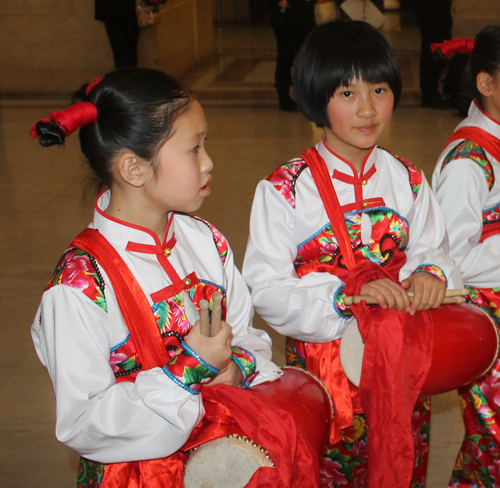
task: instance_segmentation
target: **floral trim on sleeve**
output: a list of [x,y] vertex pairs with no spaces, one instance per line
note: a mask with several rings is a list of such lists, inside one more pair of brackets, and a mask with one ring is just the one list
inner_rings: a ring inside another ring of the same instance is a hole
[[353,315],[351,311],[351,307],[344,304],[344,299],[346,296],[344,288],[344,285],[341,285],[336,291],[334,295],[333,302],[333,306],[337,314],[341,317],[349,317]]
[[441,173],[446,166],[454,160],[465,159],[469,159],[479,165],[484,172],[488,187],[490,192],[495,182],[495,180],[493,168],[485,153],[484,149],[480,146],[472,141],[468,141],[466,140],[454,147],[445,158],[441,166]]
[[409,182],[413,195],[414,202],[417,199],[422,183],[424,175],[422,170],[412,163],[401,157],[391,153],[398,161],[402,163],[407,170],[409,178]]
[[423,272],[430,274],[441,281],[447,286],[448,286],[447,278],[446,277],[443,271],[438,267],[436,265],[430,264],[425,263],[416,268],[413,274],[415,274]]
[[294,159],[276,169],[266,178],[294,209],[295,207],[295,181],[305,167],[307,167],[302,159]]
[[70,249],[63,255],[56,268],[53,275],[45,289],[46,291],[57,285],[65,285],[79,290],[89,298],[104,311],[107,312],[107,306],[104,292],[105,284],[94,258],[84,251],[76,249]]
[[195,216],[190,216],[194,219],[202,222],[209,227],[212,232],[214,241],[215,244],[219,253],[220,258],[223,264],[225,264],[228,253],[228,244],[226,239],[222,233],[214,226],[205,220]]
[[232,359],[236,364],[242,372],[244,378],[241,384],[240,383],[240,388],[244,389],[248,388],[255,377],[257,376],[258,372],[256,372],[256,360],[253,354],[249,351],[241,347],[237,346],[234,346],[231,348],[232,352]]
[[203,384],[208,383],[219,374],[219,370],[204,361],[199,355],[183,342],[182,342],[176,354],[171,360],[163,369],[164,373],[178,385],[185,390],[194,395],[198,395]]

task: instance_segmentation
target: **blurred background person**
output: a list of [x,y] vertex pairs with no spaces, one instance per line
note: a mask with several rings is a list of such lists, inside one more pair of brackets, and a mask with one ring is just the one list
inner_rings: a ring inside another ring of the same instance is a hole
[[293,112],[297,110],[297,105],[290,95],[290,88],[292,84],[292,70],[295,56],[308,33],[315,27],[314,8],[315,0],[269,0],[269,6],[271,10],[271,22],[276,40],[277,52],[275,75],[275,86],[279,101],[279,106],[281,110]]
[[107,35],[112,49],[114,62],[116,69],[124,67],[137,66],[138,59],[137,48],[139,36],[139,27],[137,19],[135,0],[95,0],[95,19],[104,22]]

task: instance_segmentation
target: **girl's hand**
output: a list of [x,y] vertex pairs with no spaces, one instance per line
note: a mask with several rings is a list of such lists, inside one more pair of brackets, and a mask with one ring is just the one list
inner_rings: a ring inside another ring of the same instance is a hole
[[237,387],[240,385],[243,380],[243,373],[233,360],[231,361],[226,369],[220,372],[218,376],[214,378],[211,382],[206,384],[207,387],[212,386],[219,384],[225,384]]
[[413,300],[409,311],[412,316],[418,311],[438,308],[444,300],[446,292],[446,285],[440,280],[428,273],[422,272],[411,275],[401,283],[401,286],[407,290],[412,290],[414,294]]
[[200,321],[198,320],[188,334],[185,340],[188,346],[192,348],[204,361],[222,371],[227,368],[231,361],[232,353],[231,348],[233,335],[231,326],[223,321],[221,323],[221,330],[215,336],[207,337],[201,334],[200,329]]
[[410,310],[410,299],[405,289],[400,285],[387,278],[374,280],[367,283],[360,289],[360,295],[367,295],[376,299],[378,303],[383,309],[389,308],[401,312]]

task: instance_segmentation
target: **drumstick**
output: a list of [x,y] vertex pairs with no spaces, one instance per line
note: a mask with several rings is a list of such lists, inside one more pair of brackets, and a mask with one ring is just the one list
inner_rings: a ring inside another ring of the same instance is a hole
[[[348,306],[354,304],[358,304],[362,301],[364,301],[368,304],[376,304],[378,303],[376,299],[370,296],[348,296],[344,298],[344,304]],[[466,301],[465,297],[461,296],[449,296],[444,298],[442,304],[456,304],[465,303]],[[414,300],[413,299],[413,293],[410,297],[410,301]]]
[[200,331],[203,336],[210,337],[210,327],[209,308],[209,304],[207,300],[200,300],[199,304],[200,310]]
[[221,309],[222,295],[220,291],[216,291],[213,295],[213,301],[214,303],[212,311],[211,330],[211,336],[217,335],[221,328]]

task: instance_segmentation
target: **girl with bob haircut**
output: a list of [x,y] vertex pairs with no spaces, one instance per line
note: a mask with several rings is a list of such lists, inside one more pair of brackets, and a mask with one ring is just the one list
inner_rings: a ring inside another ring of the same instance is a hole
[[[287,363],[312,371],[322,379],[332,396],[335,414],[330,443],[321,466],[321,487],[385,487],[425,486],[429,437],[430,403],[418,399],[423,379],[416,379],[417,370],[425,378],[430,359],[423,351],[431,348],[429,310],[440,306],[448,285],[461,286],[460,274],[445,251],[447,240],[442,213],[422,170],[376,145],[388,125],[401,94],[401,78],[393,52],[381,34],[367,23],[356,21],[335,21],[316,28],[308,37],[299,52],[294,71],[295,94],[299,107],[306,117],[325,130],[321,141],[300,156],[279,167],[258,184],[253,203],[248,244],[242,273],[250,288],[256,311],[276,330],[287,336]],[[339,344],[347,325],[357,322],[365,343],[364,361],[359,392],[346,378],[339,360]],[[381,306],[348,305],[344,299],[349,295],[369,295]]]
[[[467,76],[470,95],[474,98],[469,108],[468,115],[456,128],[439,157],[433,176],[433,187],[443,210],[450,239],[450,253],[461,270],[466,287],[470,290],[469,300],[487,312],[498,327],[500,323],[500,181],[500,26],[489,26],[480,31],[474,40],[469,38],[447,41],[433,47],[446,55],[461,52],[469,53]],[[498,454],[500,447],[500,410],[498,398],[500,387],[498,380],[500,372],[500,361],[497,361],[489,373],[478,380],[459,390],[465,426],[465,435],[450,482],[449,487],[487,487],[500,485],[500,469]]]
[[[79,89],[71,107],[35,124],[31,133],[45,147],[64,143],[65,138],[80,127],[80,146],[103,190],[96,199],[93,223],[68,246],[45,290],[31,331],[37,354],[52,378],[57,404],[56,437],[81,455],[78,487],[182,486],[183,466],[189,454],[181,450],[197,425],[197,440],[207,434],[204,416],[231,384],[230,395],[241,402],[246,417],[249,406],[245,388],[276,379],[282,372],[271,360],[271,342],[266,332],[252,328],[253,311],[250,294],[233,260],[233,254],[224,236],[211,224],[188,213],[197,211],[210,192],[212,162],[205,149],[207,125],[201,106],[178,81],[157,70],[132,68],[114,72]],[[204,299],[211,310],[219,303],[220,330],[207,337],[200,329],[200,308]]]

